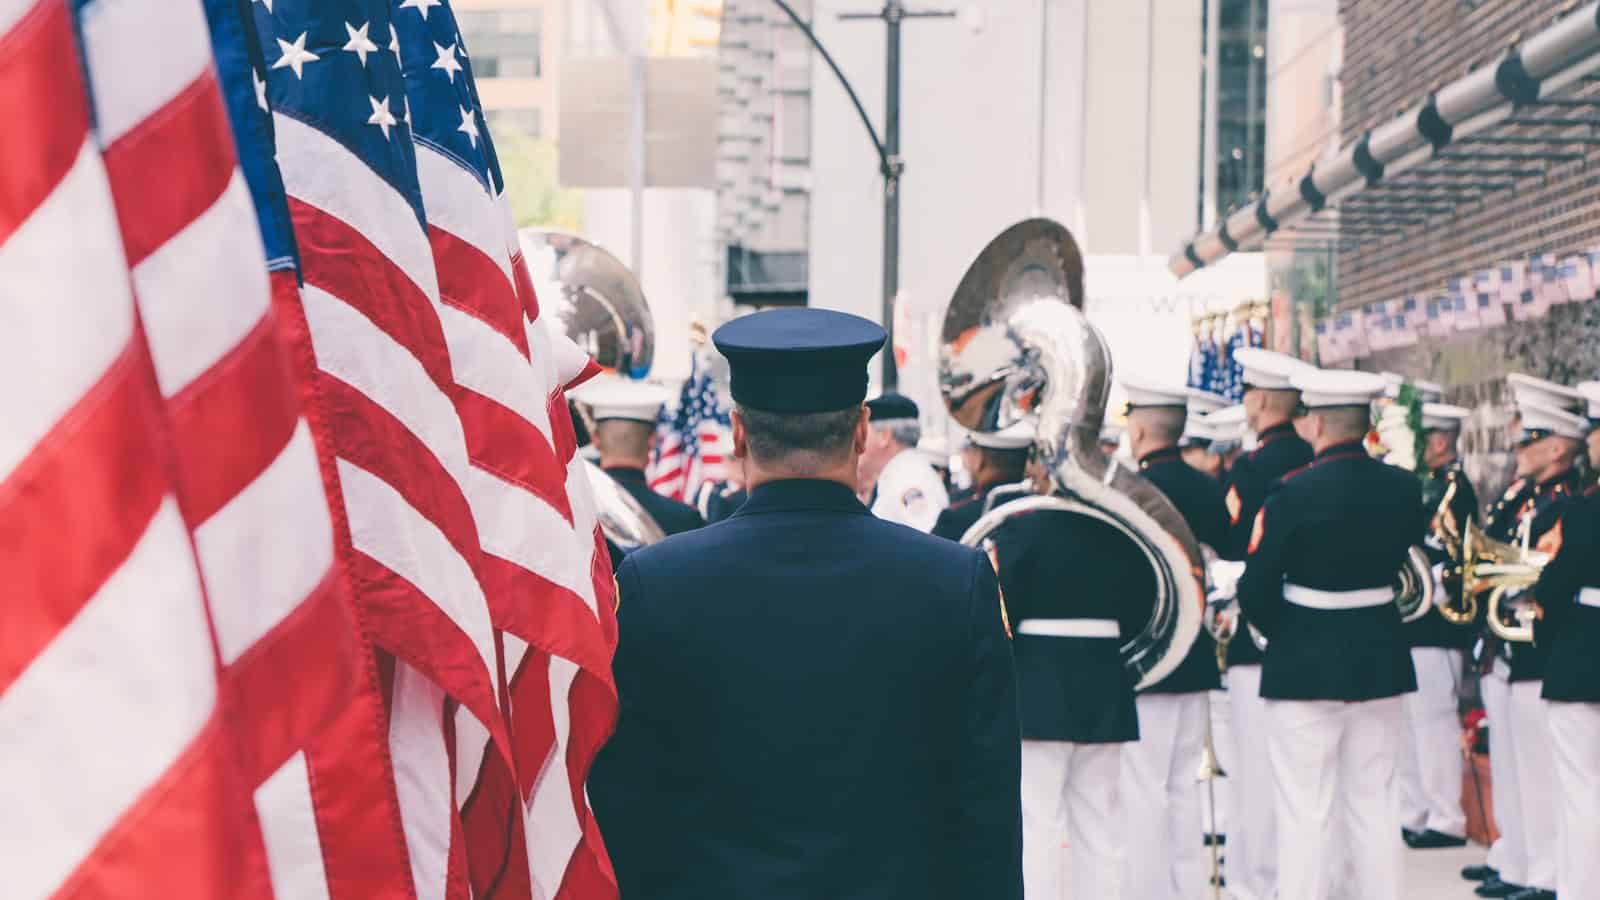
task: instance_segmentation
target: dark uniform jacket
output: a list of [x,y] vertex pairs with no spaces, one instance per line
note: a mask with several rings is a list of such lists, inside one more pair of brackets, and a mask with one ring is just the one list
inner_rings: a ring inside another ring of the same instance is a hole
[[[1015,634],[1014,646],[1023,739],[1093,743],[1127,742],[1139,739],[1133,677],[1124,662],[1119,647],[1142,627],[1150,606],[1139,599],[1155,591],[1154,575],[1138,548],[1113,527],[1084,516],[1045,509],[1015,516],[990,535],[996,547],[1002,590]],[[1116,620],[1117,637],[1067,637],[1026,634],[1024,622],[1035,620]]]
[[1015,676],[994,572],[984,554],[873,517],[843,484],[797,480],[762,484],[731,519],[634,551],[620,568],[619,642],[613,664],[621,708],[617,731],[597,760],[588,786],[625,900],[923,900],[927,898],[1021,900],[1020,759]]
[[706,524],[698,512],[691,506],[661,495],[650,488],[642,469],[623,467],[610,467],[603,470],[620,484],[655,520],[669,536],[702,527]]
[[1535,626],[1536,642],[1547,650],[1542,697],[1551,701],[1600,703],[1600,493],[1591,487],[1584,497],[1568,501],[1560,523],[1561,539],[1559,550],[1543,572],[1534,592],[1544,610],[1544,617]]
[[707,524],[723,520],[731,516],[748,498],[747,492],[730,482],[720,481],[703,483],[696,493],[694,507]]
[[[1460,574],[1450,553],[1437,539],[1435,522],[1447,514],[1452,515],[1460,532],[1464,533],[1468,522],[1477,518],[1478,501],[1472,484],[1457,461],[1431,472],[1422,487],[1425,532],[1419,544],[1432,564],[1443,567],[1445,590],[1456,600],[1460,599],[1461,585]],[[1465,650],[1471,646],[1476,636],[1474,624],[1454,625],[1445,620],[1435,607],[1431,607],[1426,614],[1403,625],[1410,647],[1436,647]]]
[[[1149,453],[1140,462],[1142,475],[1154,484],[1178,508],[1199,542],[1215,549],[1226,546],[1230,535],[1223,491],[1218,481],[1183,462],[1180,451],[1173,447]],[[1146,689],[1145,693],[1188,693],[1217,689],[1220,685],[1215,642],[1208,631],[1202,628],[1190,650],[1178,668],[1163,680]]]
[[1247,566],[1238,586],[1241,606],[1269,641],[1263,660],[1261,697],[1271,699],[1360,701],[1399,695],[1416,689],[1415,674],[1397,608],[1393,603],[1346,609],[1318,609],[1286,601],[1286,584],[1333,593],[1391,587],[1422,527],[1420,488],[1415,475],[1373,459],[1358,441],[1324,449],[1311,464],[1285,477],[1257,515],[1247,553]]
[[931,532],[936,536],[959,542],[962,537],[981,517],[988,500],[994,490],[998,487],[1012,488],[1013,484],[997,483],[967,492],[952,500],[951,505],[941,512]]
[[[1265,500],[1282,476],[1309,463],[1313,457],[1312,447],[1297,435],[1291,424],[1285,423],[1266,429],[1259,437],[1260,444],[1255,450],[1236,459],[1230,468],[1225,483],[1225,504],[1229,517],[1230,534],[1225,546],[1213,547],[1225,559],[1244,560],[1254,519]],[[1229,642],[1226,660],[1229,666],[1262,663],[1262,654],[1248,634],[1247,616],[1240,614],[1234,639]]]
[[[1539,483],[1526,479],[1516,481],[1490,510],[1485,528],[1485,535],[1496,540],[1520,544],[1520,530],[1525,519],[1531,520],[1530,546],[1538,549],[1560,522],[1563,504],[1582,494],[1581,475],[1574,469]],[[1510,681],[1538,681],[1544,677],[1547,648],[1536,643],[1505,643],[1489,634],[1487,642],[1501,658],[1510,661]]]

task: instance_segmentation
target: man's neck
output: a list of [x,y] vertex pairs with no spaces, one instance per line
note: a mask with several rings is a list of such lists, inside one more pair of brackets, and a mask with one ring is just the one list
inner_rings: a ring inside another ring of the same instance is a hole
[[647,466],[647,460],[622,457],[612,457],[602,453],[600,463],[602,469],[629,469],[644,470]]
[[746,463],[747,480],[744,488],[748,493],[770,482],[796,480],[806,480],[836,482],[849,488],[852,492],[856,492],[857,457],[851,456],[847,461],[808,471],[803,471],[782,467],[764,467],[752,459]]
[[1542,470],[1536,479],[1537,484],[1544,485],[1556,480],[1570,473],[1574,467],[1571,462],[1562,462],[1548,466]]
[[1262,422],[1256,432],[1258,437],[1272,430],[1287,426],[1292,426],[1292,419],[1285,417]]
[[1152,455],[1164,452],[1177,452],[1177,447],[1175,443],[1163,442],[1143,442],[1131,448],[1136,459],[1141,461]]
[[1313,445],[1314,452],[1320,455],[1334,448],[1346,445],[1360,444],[1362,440],[1361,436],[1339,435],[1337,436],[1326,436],[1317,440]]
[[1441,471],[1455,464],[1459,460],[1459,455],[1455,453],[1451,453],[1442,457],[1434,462],[1431,467],[1435,471]]

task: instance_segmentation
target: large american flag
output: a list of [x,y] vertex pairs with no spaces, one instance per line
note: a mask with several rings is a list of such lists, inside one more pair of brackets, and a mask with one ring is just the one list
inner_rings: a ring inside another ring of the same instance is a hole
[[0,567],[9,579],[0,627],[1,862],[6,896],[615,897],[614,879],[582,793],[589,764],[614,720],[612,581],[565,410],[564,391],[595,368],[541,317],[511,231],[501,179],[454,20],[443,0],[0,0],[0,215],[0,416]]
[[666,496],[690,503],[703,483],[725,479],[732,446],[730,415],[719,399],[710,363],[702,351],[692,356],[691,374],[682,386],[676,405],[663,408],[657,423],[657,440],[648,473],[651,488]]

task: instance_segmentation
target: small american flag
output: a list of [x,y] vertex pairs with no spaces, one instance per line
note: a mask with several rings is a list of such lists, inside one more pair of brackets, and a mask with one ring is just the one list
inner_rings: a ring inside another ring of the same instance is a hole
[[657,444],[649,472],[650,486],[656,491],[672,498],[688,502],[704,482],[721,480],[726,477],[728,460],[731,454],[731,427],[729,413],[720,403],[708,360],[698,351],[693,357],[690,377],[684,382],[676,405],[662,410],[657,426]]

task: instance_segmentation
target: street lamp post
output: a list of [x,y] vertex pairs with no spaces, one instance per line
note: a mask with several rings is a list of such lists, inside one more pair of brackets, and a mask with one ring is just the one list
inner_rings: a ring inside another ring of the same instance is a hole
[[884,140],[880,140],[878,134],[853,87],[810,27],[785,0],[774,0],[818,52],[846,92],[867,131],[879,158],[880,172],[884,179],[884,230],[882,319],[890,344],[883,354],[882,390],[893,391],[898,384],[898,372],[894,352],[894,304],[899,291],[899,186],[905,163],[900,153],[901,24],[907,18],[955,18],[956,11],[914,11],[906,9],[902,0],[886,0],[883,8],[875,12],[840,14],[842,20],[880,19],[886,24],[887,39],[886,62],[886,110]]

